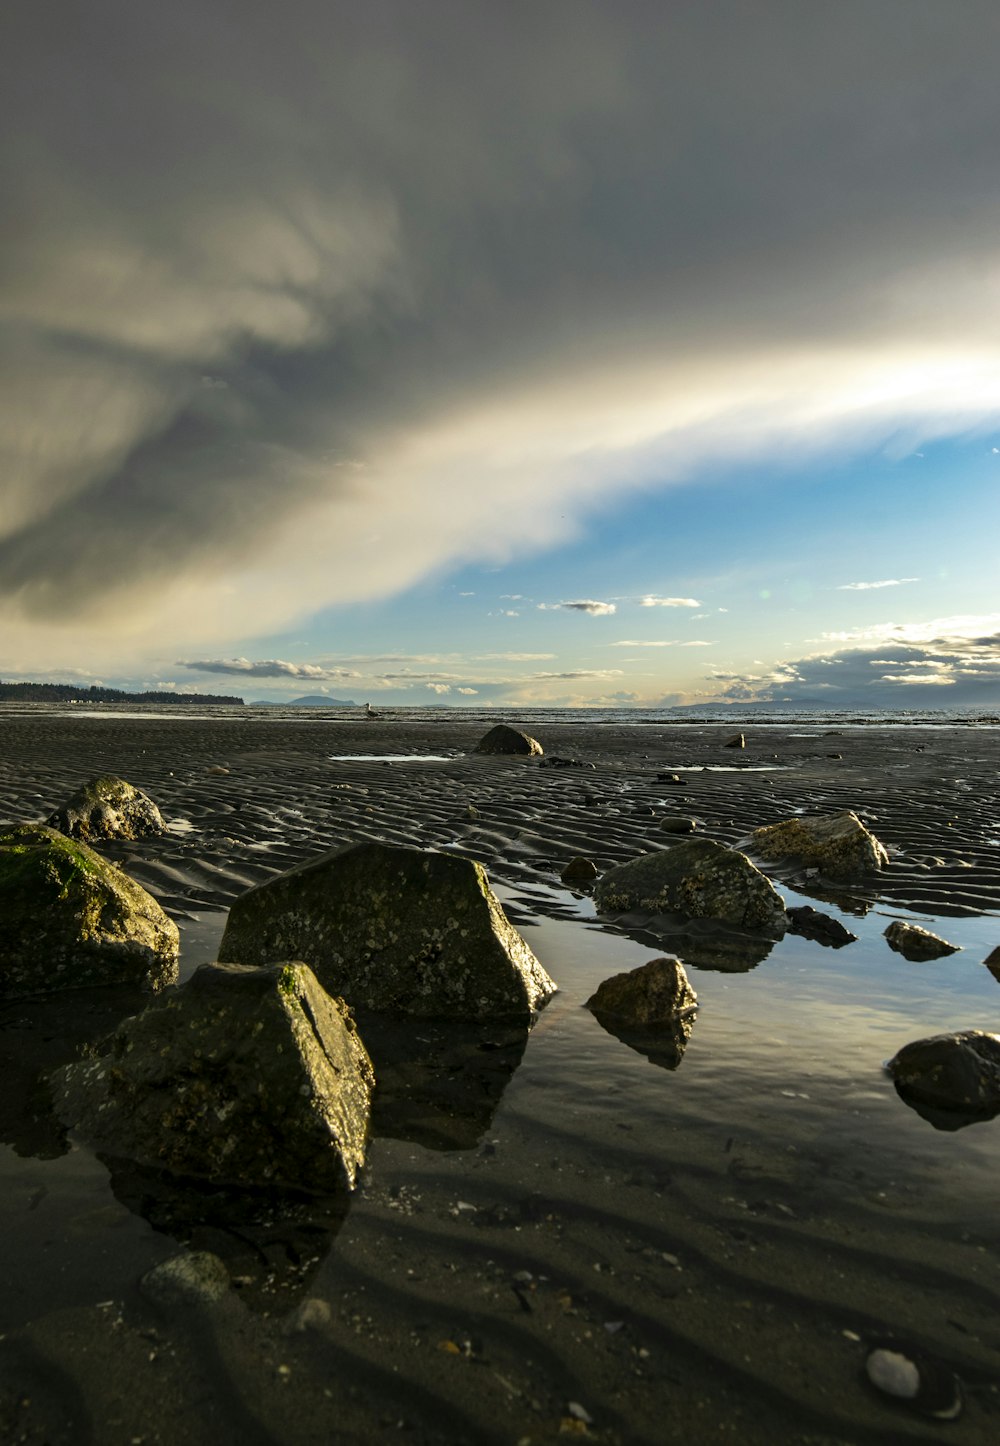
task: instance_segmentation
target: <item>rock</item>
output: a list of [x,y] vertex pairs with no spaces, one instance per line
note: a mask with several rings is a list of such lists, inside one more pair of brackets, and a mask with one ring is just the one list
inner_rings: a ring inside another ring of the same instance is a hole
[[225,1265],[219,1257],[207,1251],[185,1252],[162,1262],[144,1275],[139,1282],[142,1293],[149,1299],[160,1305],[211,1305],[230,1291],[230,1278]]
[[697,827],[696,819],[675,815],[665,815],[660,822],[660,827],[665,832],[679,834],[693,833]]
[[675,773],[661,773],[657,775],[657,780],[675,786],[683,787],[687,786],[687,781]]
[[577,855],[566,865],[560,876],[563,883],[573,886],[590,884],[598,878],[598,870],[595,864],[589,859]]
[[0,830],[0,997],[18,997],[63,989],[127,983],[158,989],[177,980],[179,937],[176,925],[141,886],[84,844],[44,825],[20,824]]
[[959,951],[959,946],[955,946],[929,931],[897,919],[886,928],[884,934],[891,949],[913,962],[925,961],[946,956]]
[[[549,768],[577,768],[595,770],[595,765],[581,760],[561,757],[556,755],[548,755],[543,758],[539,766]],[[534,742],[530,738],[528,742]]]
[[122,838],[132,840],[165,832],[165,824],[157,806],[144,792],[118,777],[106,775],[87,782],[59,809],[46,820],[47,825],[73,838],[85,840]]
[[858,937],[837,920],[808,905],[786,909],[786,914],[789,921],[789,932],[818,942],[825,946],[837,948],[856,941]]
[[253,1187],[279,1185],[320,1193],[352,1186],[363,1163],[374,1072],[346,1004],[325,994],[307,965],[295,961],[256,969],[205,964],[185,986],[167,991],[141,1013],[121,1023],[100,1058],[85,1059],[56,1072],[53,1081],[57,1108],[67,1124],[112,1153],[180,1175]]
[[947,1366],[922,1352],[893,1340],[888,1340],[874,1345],[866,1357],[865,1372],[868,1380],[877,1391],[906,1405],[919,1414],[940,1420],[955,1420],[961,1414],[964,1404],[964,1393],[960,1381]]
[[670,1023],[697,1005],[697,997],[690,984],[681,961],[673,956],[654,959],[641,967],[612,976],[604,981],[585,1004],[596,1016],[609,1018],[621,1024],[642,1029]]
[[751,852],[766,860],[816,868],[829,879],[851,879],[882,868],[888,863],[888,855],[884,847],[868,830],[853,812],[845,811],[835,815],[793,818],[755,830],[744,842]]
[[746,745],[744,734],[740,733],[727,741],[723,746],[732,749],[744,749]]
[[504,914],[480,863],[455,855],[366,842],[328,852],[248,891],[233,903],[219,952],[219,959],[256,965],[296,956],[307,960],[328,992],[343,995],[352,1006],[396,1013],[481,1020],[527,1016],[545,1002],[557,988]]
[[648,853],[606,872],[595,887],[595,901],[600,912],[625,912],[637,909],[658,913],[676,913],[691,918],[712,918],[727,921],[745,929],[766,931],[779,937],[786,929],[784,902],[769,880],[740,852],[708,839],[689,839],[666,850]]
[[483,754],[521,755],[542,756],[544,751],[541,745],[534,739],[510,726],[501,724],[494,727],[481,740],[474,751]]
[[305,1333],[311,1331],[322,1331],[331,1324],[333,1316],[329,1302],[322,1298],[312,1297],[301,1301],[294,1311],[286,1318],[282,1328],[285,1334]]
[[1000,1110],[1000,1035],[975,1030],[940,1034],[915,1041],[903,1047],[886,1065],[898,1091],[907,1102],[913,1102],[946,1112],[954,1111],[971,1118],[990,1118]]
[[990,971],[994,978],[1000,982],[1000,947],[996,947],[990,954],[984,962],[986,968]]

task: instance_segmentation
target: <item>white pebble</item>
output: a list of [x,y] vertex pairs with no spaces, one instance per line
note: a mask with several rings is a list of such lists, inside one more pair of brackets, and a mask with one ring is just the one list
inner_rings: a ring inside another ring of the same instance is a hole
[[913,1399],[920,1390],[920,1373],[915,1363],[901,1353],[883,1348],[879,1348],[871,1352],[866,1361],[866,1372],[873,1385],[887,1394],[898,1398]]

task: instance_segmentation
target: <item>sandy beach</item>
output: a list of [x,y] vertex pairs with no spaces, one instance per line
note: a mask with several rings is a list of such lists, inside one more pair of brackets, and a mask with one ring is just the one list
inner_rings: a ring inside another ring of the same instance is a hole
[[[149,793],[169,823],[163,837],[100,847],[157,898],[182,929],[181,978],[214,956],[230,902],[247,888],[320,851],[362,838],[460,852],[483,861],[508,913],[561,989],[526,1040],[464,1040],[428,1032],[406,1067],[384,1081],[364,1181],[349,1201],[276,1200],[269,1218],[242,1216],[233,1198],[180,1198],[160,1181],[69,1141],[46,1110],[41,1075],[107,1031],[136,1001],[116,994],[9,1003],[0,1010],[0,1051],[9,1088],[1,1111],[0,1438],[37,1443],[309,1442],[542,1443],[577,1435],[603,1443],[842,1442],[994,1442],[1000,1429],[996,1191],[1000,1122],[938,1132],[898,1099],[881,1063],[908,1040],[949,1028],[995,1028],[1000,986],[982,962],[1000,940],[1000,735],[995,727],[746,726],[746,748],[726,749],[734,729],[709,725],[531,724],[545,759],[478,756],[476,723],[323,717],[57,715],[38,708],[0,717],[0,818],[41,820],[87,778],[112,771]],[[788,904],[811,903],[848,924],[858,942],[836,951],[791,934],[750,964],[702,952],[687,962],[701,1008],[679,1067],[667,1070],[603,1030],[582,1004],[601,980],[672,946],[666,921],[596,918],[591,899],[560,884],[565,864],[582,854],[601,870],[671,842],[663,818],[680,814],[726,845],[794,813],[854,809],[890,851],[890,866],[875,882],[816,893],[770,869]],[[907,1341],[963,1380],[966,1409],[948,1428],[875,1394],[862,1377],[865,1349],[886,1336]],[[234,1284],[213,1309],[157,1306],[137,1288],[139,1276],[186,1245],[220,1254]],[[949,959],[916,965],[889,952],[882,933],[895,917],[924,924],[962,948]]]

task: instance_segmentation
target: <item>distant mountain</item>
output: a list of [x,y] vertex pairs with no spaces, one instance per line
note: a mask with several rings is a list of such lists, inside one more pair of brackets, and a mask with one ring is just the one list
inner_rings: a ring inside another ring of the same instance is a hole
[[283,707],[315,706],[320,707],[342,707],[355,708],[361,706],[353,700],[345,700],[324,695],[307,695],[280,702],[274,700],[258,700],[248,705],[254,707],[270,706]]

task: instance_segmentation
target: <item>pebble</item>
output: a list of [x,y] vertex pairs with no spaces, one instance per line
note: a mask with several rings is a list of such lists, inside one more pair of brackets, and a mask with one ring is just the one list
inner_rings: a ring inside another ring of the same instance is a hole
[[331,1308],[328,1302],[321,1298],[308,1298],[300,1303],[287,1319],[283,1328],[286,1334],[304,1333],[310,1330],[319,1330],[328,1325],[332,1318]]
[[950,1369],[929,1357],[893,1342],[873,1347],[867,1356],[865,1366],[867,1378],[878,1391],[903,1403],[923,1415],[940,1420],[954,1420],[961,1414],[964,1403],[961,1383]]
[[176,1256],[161,1263],[141,1277],[139,1284],[142,1291],[148,1298],[161,1305],[185,1304],[190,1305],[205,1305],[215,1303],[230,1290],[229,1274],[222,1260],[212,1253],[196,1251]]

